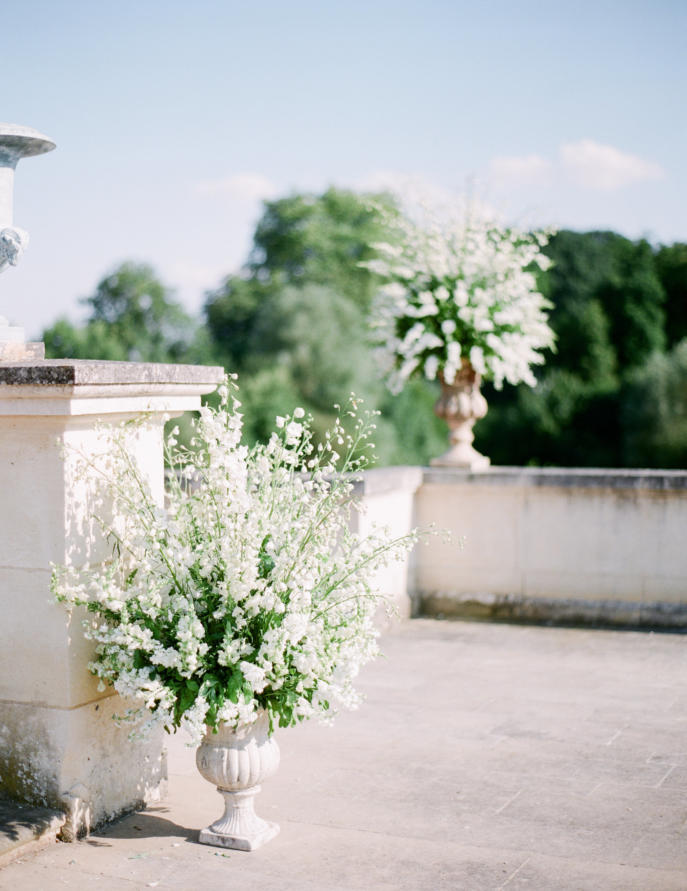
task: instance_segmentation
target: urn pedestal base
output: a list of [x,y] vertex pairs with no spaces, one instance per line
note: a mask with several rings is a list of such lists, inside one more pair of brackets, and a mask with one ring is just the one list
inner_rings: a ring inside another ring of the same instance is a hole
[[470,445],[466,445],[461,443],[438,457],[430,459],[430,466],[460,468],[473,471],[481,471],[490,468],[490,459],[480,453]]
[[278,824],[264,820],[255,814],[253,798],[260,790],[260,785],[249,789],[232,792],[221,788],[217,790],[225,798],[225,814],[208,827],[199,832],[199,843],[243,851],[254,851],[279,834],[280,828]]

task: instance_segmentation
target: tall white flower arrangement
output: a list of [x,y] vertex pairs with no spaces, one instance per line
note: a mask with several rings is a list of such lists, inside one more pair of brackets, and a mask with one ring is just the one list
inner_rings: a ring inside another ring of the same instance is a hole
[[127,449],[124,431],[104,433],[104,461],[83,457],[83,473],[92,477],[99,504],[110,503],[112,520],[102,520],[112,551],[106,563],[83,568],[55,567],[52,586],[58,601],[88,609],[84,633],[97,644],[90,670],[131,703],[123,719],[143,722],[144,730],[159,723],[169,730],[183,725],[195,739],[222,722],[234,727],[254,721],[262,708],[269,713],[271,726],[287,726],[315,714],[330,716],[341,706],[354,707],[358,698],[352,684],[360,666],[378,653],[373,618],[381,599],[371,583],[374,572],[391,560],[403,558],[418,536],[414,533],[393,541],[383,532],[362,539],[349,530],[349,513],[355,505],[351,475],[366,466],[372,414],[361,412],[354,397],[348,405],[340,418],[317,447],[302,409],[277,420],[278,428],[267,443],[250,449],[241,444],[241,419],[231,380],[221,388],[219,409],[203,408],[196,424],[193,451],[180,446],[172,435],[166,443],[172,471],[166,509],[159,508]]
[[460,218],[452,218],[425,207],[418,215],[403,214],[388,221],[397,234],[394,243],[376,244],[380,257],[365,264],[386,280],[373,306],[372,323],[382,366],[392,391],[399,392],[411,375],[422,375],[431,380],[441,374],[448,385],[453,383],[463,363],[468,360],[474,370],[501,388],[502,382],[536,384],[531,367],[544,361],[541,350],[553,345],[553,333],[547,322],[548,303],[538,290],[534,269],[547,269],[551,261],[540,251],[549,238],[546,232],[530,233],[499,224],[489,212],[472,204]]

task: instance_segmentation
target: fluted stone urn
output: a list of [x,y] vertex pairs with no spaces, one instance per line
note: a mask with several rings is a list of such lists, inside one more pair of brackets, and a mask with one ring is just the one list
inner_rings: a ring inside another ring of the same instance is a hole
[[467,359],[463,359],[461,367],[452,383],[448,384],[440,373],[441,394],[434,407],[436,415],[448,422],[450,447],[443,455],[431,460],[431,465],[453,467],[474,470],[483,470],[490,466],[490,459],[475,450],[472,444],[474,439],[473,428],[476,421],[486,415],[488,406],[486,400],[480,391],[481,377]]
[[278,824],[261,819],[254,811],[254,798],[261,788],[260,784],[275,773],[279,765],[280,755],[276,740],[269,733],[269,719],[266,711],[262,711],[254,723],[234,730],[222,724],[216,733],[209,728],[196,754],[196,763],[199,771],[205,779],[216,785],[225,802],[225,812],[219,819],[200,832],[199,843],[246,851],[255,850],[280,833]]

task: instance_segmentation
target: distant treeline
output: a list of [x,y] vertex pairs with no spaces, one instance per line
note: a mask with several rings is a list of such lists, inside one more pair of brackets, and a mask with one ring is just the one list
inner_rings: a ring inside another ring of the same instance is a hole
[[[445,427],[432,415],[436,386],[423,381],[414,382],[399,396],[390,396],[381,381],[370,349],[367,313],[379,280],[359,262],[374,257],[374,244],[387,238],[378,214],[365,197],[332,188],[320,196],[296,195],[266,203],[245,268],[207,294],[201,322],[191,320],[148,265],[124,263],[103,279],[87,300],[89,320],[79,328],[63,317],[43,333],[48,356],[221,364],[238,373],[248,442],[269,435],[275,417],[299,405],[312,412],[317,426],[324,427],[331,419],[334,405],[354,391],[380,412],[376,448],[381,463],[425,463],[445,448]],[[542,276],[541,288],[552,304],[551,321],[557,337],[556,349],[537,372],[537,387],[484,387],[490,406],[487,417],[476,425],[476,446],[497,464],[623,467],[687,467],[687,243],[656,247],[644,240],[632,241],[612,232],[579,233],[563,230],[553,237],[546,250],[555,265]]]
[[545,249],[555,264],[543,277],[543,290],[553,305],[551,321],[557,337],[557,349],[538,373],[538,386],[534,389],[520,387],[489,394],[490,412],[476,431],[480,446],[498,463],[617,467],[687,467],[687,243],[654,248],[646,240],[632,241],[612,232],[579,233],[561,230]]

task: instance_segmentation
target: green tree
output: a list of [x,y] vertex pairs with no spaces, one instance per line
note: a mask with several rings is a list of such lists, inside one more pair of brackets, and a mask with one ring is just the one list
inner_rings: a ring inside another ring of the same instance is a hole
[[623,439],[623,462],[625,466],[639,467],[687,468],[687,337],[677,344],[666,354],[654,353],[643,367],[633,370],[628,376],[624,387],[622,405]]
[[676,243],[669,246],[661,246],[655,256],[656,272],[666,295],[665,307],[666,321],[666,336],[669,348],[687,337],[687,243]]
[[265,438],[272,427],[275,417],[299,404],[314,414],[314,430],[323,430],[331,419],[332,405],[343,401],[351,390],[364,398],[369,407],[381,409],[375,440],[380,463],[423,463],[444,448],[445,432],[430,410],[436,397],[435,388],[420,380],[399,397],[391,397],[380,378],[368,341],[368,309],[381,280],[359,263],[375,257],[374,243],[390,239],[390,233],[376,205],[380,203],[393,215],[393,202],[383,196],[365,196],[332,188],[321,195],[294,195],[268,203],[257,225],[249,260],[241,275],[229,276],[217,290],[208,295],[204,313],[215,353],[230,370],[238,371],[248,439]]
[[[205,298],[205,325],[196,328],[149,266],[125,262],[103,279],[86,302],[90,316],[82,327],[60,318],[44,334],[47,356],[217,363],[239,373],[248,440],[268,437],[276,416],[301,405],[314,414],[316,430],[326,427],[333,406],[353,390],[382,412],[376,436],[381,463],[425,463],[445,448],[446,428],[431,413],[437,387],[422,380],[414,381],[397,397],[388,393],[379,378],[367,339],[367,310],[380,280],[359,262],[374,257],[374,243],[389,239],[382,216],[367,197],[331,188],[321,195],[294,195],[266,204],[246,266],[239,275],[230,275]],[[558,345],[538,371],[537,387],[485,388],[490,412],[475,427],[476,445],[498,464],[549,464],[588,466],[685,466],[687,363],[687,244],[677,244],[654,249],[645,241],[634,242],[613,232],[563,232],[554,236],[546,250],[555,265],[542,275],[541,288],[553,305],[551,319]]]
[[186,360],[193,349],[195,327],[191,319],[173,298],[171,290],[161,283],[149,265],[124,262],[100,281],[94,293],[82,301],[90,310],[86,324],[79,327],[62,318],[44,332],[43,339],[46,345],[46,356],[55,357],[128,360],[150,362],[177,362]]
[[625,369],[642,365],[652,353],[664,351],[666,345],[665,328],[665,293],[656,272],[654,257],[651,246],[644,240],[634,242],[616,237],[613,247],[614,270],[598,288],[597,295],[607,314],[610,322],[610,334],[617,352],[620,368]]
[[[226,364],[241,372],[256,359],[283,351],[280,328],[273,316],[280,316],[279,303],[286,288],[303,288],[309,285],[323,286],[366,313],[380,279],[359,264],[374,257],[374,243],[388,238],[389,234],[370,198],[348,191],[331,188],[320,196],[296,194],[276,201],[266,202],[264,212],[257,225],[249,260],[241,274],[228,276],[219,288],[206,295],[205,314],[208,328],[218,354]],[[374,196],[377,201],[384,201],[383,196]]]
[[[390,400],[377,372],[368,340],[367,311],[380,280],[360,263],[375,257],[374,243],[390,238],[384,221],[369,197],[331,188],[321,195],[294,195],[268,203],[257,225],[249,261],[241,274],[227,277],[217,290],[207,295],[205,314],[214,352],[228,369],[238,372],[248,439],[264,438],[272,427],[275,414],[283,414],[298,404],[313,413],[315,430],[324,430],[332,418],[333,404],[342,402],[351,391],[363,397],[369,407],[383,408],[386,415],[379,420],[376,442],[380,458],[386,463],[399,457],[397,439],[408,444],[401,452],[410,460],[423,460],[415,445],[423,439],[421,431],[404,440],[407,430],[398,430],[397,404]],[[390,200],[374,196],[391,210]],[[423,411],[414,413],[422,427]]]
[[[377,278],[358,263],[375,257],[374,244],[389,237],[379,214],[368,197],[346,190],[330,188],[321,195],[298,194],[266,203],[263,215],[257,225],[248,267],[253,277],[277,286],[285,284],[297,285],[309,283],[327,286],[363,309],[367,309],[377,285]],[[374,195],[374,200],[392,209],[394,205],[388,196]]]
[[278,351],[280,332],[269,321],[270,314],[274,311],[280,289],[262,280],[256,275],[229,275],[218,289],[207,294],[204,312],[208,331],[213,349],[222,363],[229,369],[243,374],[263,358]]
[[542,289],[552,304],[551,324],[557,334],[556,351],[547,361],[547,368],[560,368],[579,375],[583,368],[587,380],[602,378],[607,379],[614,378],[617,368],[616,351],[612,341],[608,314],[598,296],[599,289],[614,273],[614,245],[619,236],[611,232],[580,233],[563,230],[552,238],[545,251],[554,264],[543,277]]
[[48,358],[85,358],[120,361],[128,359],[124,346],[112,337],[107,324],[100,322],[89,322],[80,327],[65,317],[60,317],[48,328],[44,330],[42,337]]
[[624,459],[622,424],[624,392],[623,383],[629,374],[665,347],[665,293],[657,269],[653,250],[646,241],[633,242],[612,232],[577,233],[564,230],[552,238],[546,250],[554,265],[543,277],[542,289],[553,305],[550,322],[556,333],[557,349],[539,371],[536,389],[504,387],[502,392],[487,391],[490,408],[487,417],[475,427],[477,447],[498,463],[527,463],[587,466],[618,466]]
[[[283,414],[298,404],[314,414],[314,429],[324,431],[333,419],[333,405],[343,401],[351,391],[363,397],[368,405],[376,405],[385,394],[375,372],[372,354],[366,343],[366,318],[350,301],[333,290],[320,285],[309,284],[301,287],[287,286],[259,305],[249,337],[257,345],[245,359],[240,379],[243,402],[251,405],[246,414],[250,438],[262,438],[273,424],[276,413]],[[280,401],[265,387],[270,380],[278,393],[290,399]],[[266,332],[262,341],[257,332]]]

